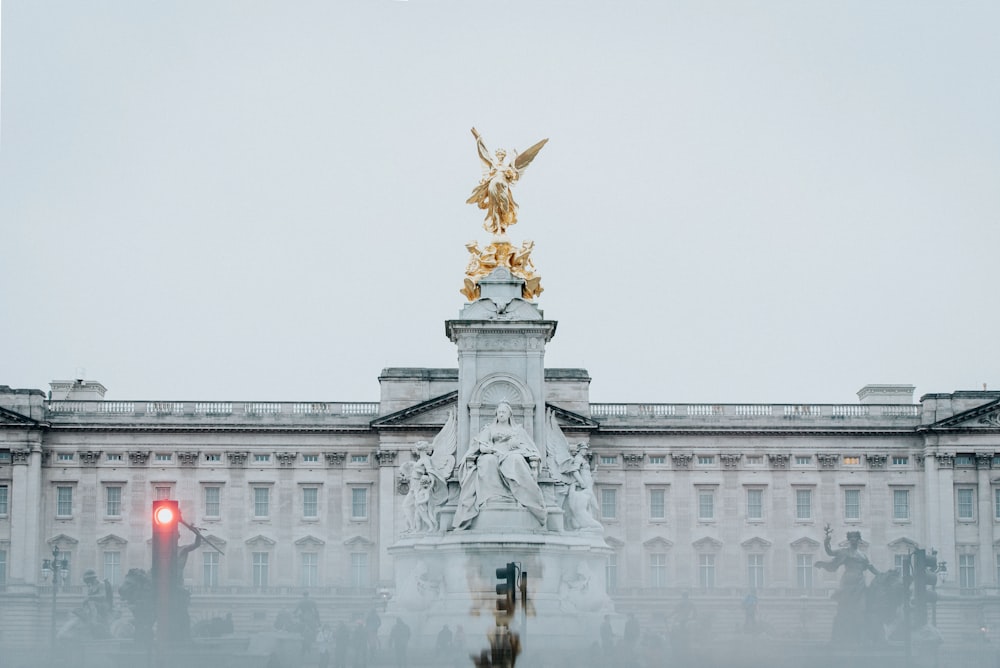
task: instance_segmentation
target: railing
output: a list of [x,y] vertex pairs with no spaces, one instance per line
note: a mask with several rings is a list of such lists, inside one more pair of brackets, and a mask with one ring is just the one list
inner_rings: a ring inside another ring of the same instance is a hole
[[590,414],[595,419],[613,422],[630,419],[677,420],[710,418],[713,423],[719,419],[748,420],[756,419],[769,422],[785,421],[874,420],[882,419],[893,420],[918,420],[921,415],[921,405],[847,404],[637,404],[615,403],[591,403]]
[[330,416],[351,417],[378,416],[379,402],[248,402],[152,401],[82,401],[52,401],[47,404],[48,413],[53,416],[88,415],[104,417],[116,416],[165,418],[174,417],[270,417],[293,416],[297,418],[308,416]]

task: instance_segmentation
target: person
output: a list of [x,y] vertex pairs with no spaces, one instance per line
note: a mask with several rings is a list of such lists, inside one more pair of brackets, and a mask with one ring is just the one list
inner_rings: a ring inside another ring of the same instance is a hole
[[458,507],[453,522],[457,529],[469,529],[485,503],[493,498],[512,498],[529,511],[542,526],[546,525],[547,515],[544,500],[532,467],[540,461],[538,450],[523,428],[512,421],[512,410],[509,402],[503,401],[496,408],[495,420],[485,426],[474,440],[464,460]]
[[347,661],[349,650],[351,643],[351,630],[345,621],[341,620],[337,625],[334,632],[334,647],[333,658],[334,668],[347,668]]
[[744,624],[744,632],[749,633],[753,633],[756,629],[756,616],[758,601],[755,590],[751,589],[743,600],[742,605],[744,612],[745,619]]
[[367,634],[367,640],[370,658],[374,658],[376,651],[379,647],[378,632],[381,625],[381,620],[375,608],[371,608],[368,613],[365,620],[365,626]]
[[359,615],[355,620],[354,627],[351,633],[350,648],[353,668],[367,668],[368,656],[369,651],[368,644],[368,633],[364,621]]
[[83,573],[83,579],[86,591],[83,605],[74,613],[95,630],[100,631],[106,631],[109,627],[112,604],[112,590],[110,584],[106,579],[103,583],[99,580],[95,571],[89,569]]
[[333,629],[328,624],[324,624],[319,631],[316,643],[319,656],[317,664],[319,668],[329,668],[331,654],[330,649],[334,639]]
[[601,646],[605,655],[610,656],[612,652],[614,644],[614,636],[609,614],[604,616],[600,629]]
[[519,154],[514,150],[509,159],[505,150],[499,149],[492,156],[478,131],[473,126],[472,133],[476,141],[478,155],[483,165],[483,177],[467,200],[467,204],[475,204],[481,209],[486,211],[484,228],[495,235],[502,237],[506,233],[506,229],[517,222],[517,205],[510,189],[519,179],[528,166],[548,140],[544,139]]
[[639,624],[637,619],[634,613],[629,613],[624,629],[623,640],[628,647],[634,647],[638,642],[640,633]]
[[690,626],[696,617],[696,609],[687,592],[683,592],[681,599],[669,619],[673,622],[670,631],[671,644],[674,650],[675,656],[682,663],[687,661],[690,647]]
[[408,644],[411,634],[409,626],[400,618],[397,619],[389,635],[389,644],[393,649],[396,668],[406,668],[407,664],[407,658]]
[[453,634],[446,623],[439,632],[436,641],[435,649],[438,656],[446,656],[451,648],[452,644]]
[[303,592],[302,597],[293,612],[293,615],[297,620],[300,625],[303,642],[302,649],[303,654],[308,653],[317,634],[320,624],[320,615],[315,601],[309,598],[309,592]]
[[837,642],[858,643],[865,635],[865,601],[867,588],[864,574],[869,571],[877,576],[880,572],[874,568],[866,555],[860,550],[861,535],[859,531],[851,531],[847,533],[848,547],[834,550],[831,545],[832,531],[829,525],[825,526],[824,550],[834,559],[827,561],[817,561],[813,566],[833,572],[843,567],[839,588],[834,596],[838,604],[833,626],[832,639]]

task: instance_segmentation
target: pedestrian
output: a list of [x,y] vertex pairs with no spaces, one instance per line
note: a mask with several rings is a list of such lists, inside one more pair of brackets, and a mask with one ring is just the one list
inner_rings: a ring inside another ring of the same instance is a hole
[[610,615],[605,615],[602,623],[600,629],[601,647],[606,657],[610,656],[612,652],[614,643],[614,636],[612,626],[610,620]]
[[396,668],[407,668],[407,661],[408,643],[411,635],[410,628],[401,618],[397,618],[395,624],[391,630],[389,636],[389,644],[393,649]]
[[438,656],[446,656],[449,652],[452,646],[453,634],[446,623],[439,632],[437,637],[435,649]]
[[351,631],[347,624],[342,620],[338,624],[334,632],[334,650],[333,654],[334,664],[334,668],[347,668],[347,662],[351,640]]

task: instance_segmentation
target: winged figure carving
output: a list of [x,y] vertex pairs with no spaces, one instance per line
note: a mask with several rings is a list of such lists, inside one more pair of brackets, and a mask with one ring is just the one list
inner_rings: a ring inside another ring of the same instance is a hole
[[472,127],[472,133],[476,140],[478,154],[483,166],[483,176],[466,202],[486,211],[484,228],[498,237],[504,237],[507,228],[517,222],[517,204],[512,195],[511,188],[520,178],[528,166],[549,139],[543,139],[522,152],[512,150],[509,155],[504,149],[498,149],[494,154],[490,153],[477,129]]

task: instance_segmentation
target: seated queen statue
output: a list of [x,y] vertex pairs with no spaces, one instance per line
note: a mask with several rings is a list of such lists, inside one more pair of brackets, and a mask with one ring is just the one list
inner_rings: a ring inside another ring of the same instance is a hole
[[463,460],[458,507],[454,520],[455,529],[469,529],[483,506],[492,499],[512,499],[529,511],[543,528],[546,524],[547,514],[543,497],[535,476],[533,468],[540,460],[539,452],[524,428],[513,422],[511,405],[502,401],[497,407],[495,420],[487,424],[473,441]]

